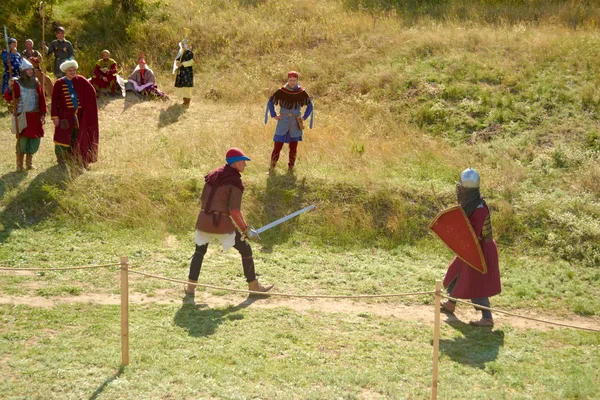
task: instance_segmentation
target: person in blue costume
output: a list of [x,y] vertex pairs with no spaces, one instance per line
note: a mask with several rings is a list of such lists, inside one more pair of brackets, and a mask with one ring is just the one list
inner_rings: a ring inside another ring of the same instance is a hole
[[[22,57],[17,50],[17,40],[11,37],[8,42],[8,46],[10,53],[10,61],[12,69],[12,77],[17,79],[20,75],[20,69],[22,61]],[[2,83],[1,93],[3,93],[7,90],[9,81],[9,67],[8,63],[9,57],[8,53],[5,48],[2,52],[2,58],[4,66],[4,71]]]
[[[311,130],[313,123],[313,104],[311,99],[307,92],[298,84],[299,74],[293,70],[288,73],[288,83],[279,89],[269,98],[265,114],[265,124],[267,123],[269,114],[273,119],[277,120],[277,124],[273,138],[274,146],[271,156],[270,171],[274,170],[278,161],[284,143],[289,143],[289,156],[288,169],[291,173],[295,165],[298,144],[302,139],[304,127],[304,122],[311,116],[310,125]],[[279,115],[276,113],[275,106],[280,105]],[[303,115],[301,112],[301,108],[307,106]]]

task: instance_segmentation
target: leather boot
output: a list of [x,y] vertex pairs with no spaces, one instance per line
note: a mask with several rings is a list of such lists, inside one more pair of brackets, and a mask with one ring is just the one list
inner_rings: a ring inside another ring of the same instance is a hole
[[195,294],[196,285],[193,284],[199,282],[188,279],[188,282],[191,283],[184,286],[184,290],[185,294],[193,297]]
[[[258,281],[259,280],[255,280],[248,283],[248,285],[249,291],[256,292],[266,292],[270,290],[274,287],[274,285],[270,285],[266,287],[261,285]],[[250,296],[252,297],[256,297],[267,296],[269,295],[263,295],[251,293]]]
[[185,107],[189,107],[191,100],[190,98],[183,98],[183,106]]
[[491,328],[494,326],[494,322],[492,318],[482,318],[479,320],[474,320],[469,322],[470,325],[480,327],[487,327]]
[[22,171],[24,170],[23,166],[24,156],[23,154],[17,154],[16,159],[16,163],[17,165],[16,170],[18,171]]
[[26,154],[25,158],[26,160],[26,169],[28,170],[37,169],[33,166],[32,162],[33,154]]
[[441,311],[445,312],[454,313],[456,305],[450,301],[447,300],[440,303],[441,309]]

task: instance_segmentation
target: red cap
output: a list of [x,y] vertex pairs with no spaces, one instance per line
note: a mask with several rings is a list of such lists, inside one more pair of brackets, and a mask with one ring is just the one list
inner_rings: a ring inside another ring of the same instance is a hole
[[227,151],[226,156],[226,163],[230,165],[238,161],[245,160],[250,161],[251,159],[245,155],[243,151],[237,148],[231,148]]
[[299,74],[295,71],[292,71],[288,72],[288,78],[292,77],[297,78],[299,77]]

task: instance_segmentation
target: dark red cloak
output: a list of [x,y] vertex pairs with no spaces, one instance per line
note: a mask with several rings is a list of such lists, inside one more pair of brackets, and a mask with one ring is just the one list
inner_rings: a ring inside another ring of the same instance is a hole
[[96,92],[92,84],[84,76],[76,75],[72,80],[73,86],[78,98],[78,106],[76,111],[71,100],[65,77],[58,79],[54,85],[52,97],[51,113],[52,119],[59,119],[59,123],[54,132],[54,142],[58,145],[67,147],[71,146],[72,133],[77,124],[79,129],[76,141],[72,150],[74,156],[79,158],[86,164],[96,162],[98,155],[99,134],[98,119],[98,112],[96,98]]
[[[455,257],[449,266],[443,282],[446,289],[455,278],[457,280],[451,295],[456,298],[469,299],[488,297],[501,293],[501,287],[497,246],[494,240],[487,241],[480,239],[480,243],[487,267],[487,274],[482,274],[471,267],[458,257]],[[489,213],[488,207],[484,205],[473,212],[469,218],[469,220],[477,237],[481,238],[482,229],[486,218]]]

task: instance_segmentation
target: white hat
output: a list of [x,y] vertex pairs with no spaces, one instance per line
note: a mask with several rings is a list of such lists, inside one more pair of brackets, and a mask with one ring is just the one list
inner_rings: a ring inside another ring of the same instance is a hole
[[34,68],[32,64],[26,59],[22,59],[21,65],[20,66],[20,70],[22,71],[28,69],[32,69]]
[[74,59],[69,59],[65,61],[60,65],[60,69],[62,72],[66,72],[66,70],[73,67],[76,69],[78,69],[78,64],[76,60]]

